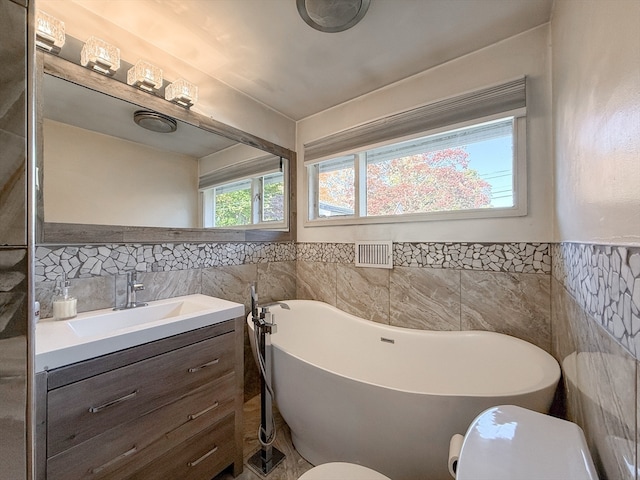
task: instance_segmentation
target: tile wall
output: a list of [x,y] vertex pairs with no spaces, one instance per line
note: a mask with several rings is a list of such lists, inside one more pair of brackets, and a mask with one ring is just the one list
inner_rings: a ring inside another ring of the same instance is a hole
[[637,420],[640,416],[638,355],[640,347],[640,247],[630,247],[563,243],[552,245],[553,272],[552,285],[552,306],[553,354],[562,365],[567,417],[583,427],[601,477],[611,479],[638,479],[638,429]]
[[[636,479],[637,420],[640,416],[637,357],[640,352],[640,249],[580,244],[512,243],[488,244],[454,243],[394,243],[394,269],[355,268],[353,244],[328,243],[187,244],[38,247],[36,297],[41,301],[43,316],[49,316],[55,281],[64,271],[69,277],[81,311],[111,307],[124,296],[123,270],[136,269],[146,289],[139,297],[146,301],[193,293],[204,293],[243,303],[248,313],[250,282],[257,281],[262,302],[293,298],[322,300],[348,312],[373,321],[410,328],[442,330],[484,329],[510,334],[529,341],[552,353],[562,365],[566,415],[584,428],[602,478]],[[246,398],[257,394],[257,378],[250,350],[246,344]]]
[[27,217],[28,178],[27,161],[27,66],[27,32],[28,14],[25,1],[0,0],[0,83],[2,91],[0,95],[0,477],[15,480],[26,480],[29,463],[29,410],[30,406],[28,389],[30,377],[28,367],[31,338],[29,324],[30,281],[28,277],[31,257],[31,240],[28,236]]
[[534,343],[547,351],[551,351],[550,306],[550,282],[551,260],[549,243],[512,243],[490,244],[456,243],[394,243],[394,269],[354,267],[354,244],[299,243],[297,258],[297,298],[322,300],[350,313],[377,322],[404,327],[437,330],[455,330],[480,329],[510,334]]

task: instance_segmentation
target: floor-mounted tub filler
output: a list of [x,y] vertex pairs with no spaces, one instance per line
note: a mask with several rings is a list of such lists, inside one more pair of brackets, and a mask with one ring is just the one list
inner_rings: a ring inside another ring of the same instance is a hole
[[[301,300],[286,300],[290,310],[271,308],[279,329],[272,337],[273,390],[279,410],[291,430],[294,445],[301,455],[314,465],[330,462],[348,462],[364,465],[395,480],[451,479],[448,469],[449,442],[453,435],[465,431],[476,416],[489,407],[512,403],[544,414],[550,407],[560,374],[560,367],[553,357],[538,347],[516,338],[496,333],[475,331],[447,332],[423,331],[389,326],[361,319],[321,302]],[[254,323],[248,318],[249,329]]]

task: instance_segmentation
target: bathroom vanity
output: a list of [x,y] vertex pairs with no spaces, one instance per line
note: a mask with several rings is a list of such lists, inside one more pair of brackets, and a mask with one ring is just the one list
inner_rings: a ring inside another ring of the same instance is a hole
[[[36,421],[38,479],[154,479],[181,478],[193,480],[208,480],[232,464],[234,476],[242,472],[243,332],[243,305],[196,295],[198,301],[213,300],[225,307],[212,323],[194,328],[194,323],[211,322],[201,310],[137,325],[119,325],[116,330],[86,335],[79,342],[99,344],[111,335],[113,345],[123,344],[122,337],[159,336],[173,329],[188,329],[182,332],[53,368],[45,368],[38,360],[56,361],[51,352],[36,351],[36,364],[42,369],[36,375],[37,406]],[[37,339],[55,329],[70,328],[67,321],[49,325],[46,321],[38,325]],[[91,320],[102,313],[90,314],[76,320]],[[133,315],[131,310],[121,315]]]

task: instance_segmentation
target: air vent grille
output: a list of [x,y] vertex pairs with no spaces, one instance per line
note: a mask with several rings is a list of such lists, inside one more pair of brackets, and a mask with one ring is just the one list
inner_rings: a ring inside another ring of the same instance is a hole
[[355,243],[355,265],[358,267],[372,267],[393,269],[393,252],[392,241],[361,241]]

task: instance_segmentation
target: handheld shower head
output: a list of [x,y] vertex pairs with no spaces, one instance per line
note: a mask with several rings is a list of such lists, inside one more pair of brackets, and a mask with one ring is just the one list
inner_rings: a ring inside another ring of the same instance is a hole
[[259,316],[258,307],[258,301],[257,286],[256,282],[252,282],[250,286],[251,304],[251,311],[252,317],[255,321]]

